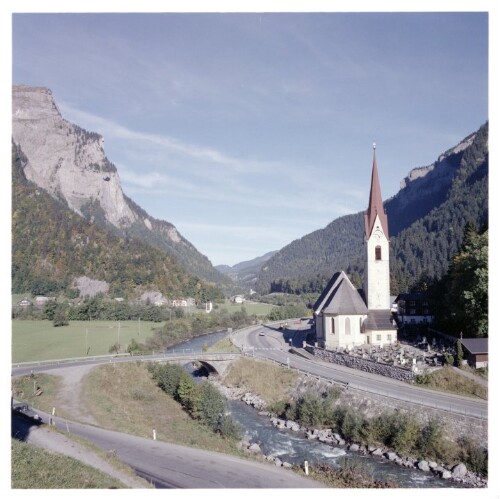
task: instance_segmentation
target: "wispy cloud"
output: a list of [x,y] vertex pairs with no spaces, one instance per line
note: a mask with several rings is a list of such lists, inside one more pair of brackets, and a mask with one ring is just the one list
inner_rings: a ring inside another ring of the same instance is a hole
[[[63,102],[60,106],[62,113],[78,123],[84,123],[86,127],[97,130],[107,139],[123,141],[128,156],[127,163],[115,161],[124,186],[129,193],[156,195],[165,195],[216,202],[232,205],[243,205],[261,208],[269,207],[287,209],[296,211],[299,205],[301,210],[312,214],[333,213],[337,216],[353,212],[352,198],[362,199],[363,193],[351,185],[339,181],[335,182],[336,196],[332,195],[332,186],[327,182],[312,183],[311,179],[321,178],[325,173],[313,165],[294,165],[276,161],[265,161],[234,157],[218,150],[188,143],[164,134],[153,134],[132,130],[111,120],[77,109]],[[134,155],[141,166],[140,171],[129,163]]]

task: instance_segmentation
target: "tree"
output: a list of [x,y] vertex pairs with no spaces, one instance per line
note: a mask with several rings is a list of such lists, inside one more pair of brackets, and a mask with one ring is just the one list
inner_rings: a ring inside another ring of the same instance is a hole
[[463,351],[462,344],[460,340],[457,340],[456,343],[456,361],[457,367],[461,367],[462,366],[463,358]]
[[488,231],[477,233],[469,225],[461,249],[453,258],[448,273],[431,287],[431,294],[432,302],[437,305],[433,307],[436,319],[437,326],[452,334],[458,335],[458,331],[463,331],[469,337],[483,337],[488,335]]
[[65,326],[69,324],[67,317],[67,313],[66,309],[62,306],[58,304],[54,311],[53,319],[53,323],[54,327],[56,327]]

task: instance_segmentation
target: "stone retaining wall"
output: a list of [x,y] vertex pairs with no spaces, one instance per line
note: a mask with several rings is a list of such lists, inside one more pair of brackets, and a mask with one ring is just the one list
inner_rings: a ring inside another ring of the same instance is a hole
[[317,357],[329,362],[364,371],[375,374],[381,375],[402,381],[413,382],[416,376],[411,369],[404,368],[397,366],[390,365],[338,352],[330,351],[315,347],[307,346],[306,350]]

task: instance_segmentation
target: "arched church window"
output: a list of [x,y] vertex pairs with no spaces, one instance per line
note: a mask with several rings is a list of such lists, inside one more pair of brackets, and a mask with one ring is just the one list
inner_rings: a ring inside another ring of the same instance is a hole
[[380,247],[379,245],[375,247],[375,260],[381,260],[382,258],[382,254],[381,245]]
[[331,330],[333,336],[335,333],[335,320],[333,316],[331,319]]
[[351,333],[350,323],[350,319],[348,316],[345,320],[345,333],[346,335],[350,335]]

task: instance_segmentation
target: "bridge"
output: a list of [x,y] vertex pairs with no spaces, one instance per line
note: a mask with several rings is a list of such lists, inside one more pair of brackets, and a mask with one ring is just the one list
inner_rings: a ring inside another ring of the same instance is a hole
[[207,352],[188,350],[174,351],[155,355],[121,354],[90,356],[71,358],[12,363],[12,367],[15,374],[23,374],[35,370],[43,370],[44,367],[60,367],[71,364],[99,364],[109,362],[125,362],[133,359],[137,361],[146,362],[159,362],[180,363],[197,362],[204,366],[209,374],[221,375],[226,371],[231,361],[244,355],[243,353],[237,352]]
[[179,353],[173,352],[171,353],[167,353],[160,357],[152,359],[157,362],[169,362],[176,363],[197,362],[205,368],[209,374],[213,374],[220,375],[224,374],[231,362],[237,358],[238,358],[244,355],[239,352],[235,353],[221,352],[187,352]]

